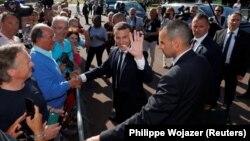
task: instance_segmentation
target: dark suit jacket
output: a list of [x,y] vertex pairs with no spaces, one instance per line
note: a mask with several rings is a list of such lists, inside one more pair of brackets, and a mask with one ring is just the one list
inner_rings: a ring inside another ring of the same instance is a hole
[[125,58],[123,64],[121,71],[120,83],[118,88],[115,87],[118,60],[119,56],[120,53],[118,48],[114,48],[116,49],[112,49],[110,54],[107,60],[99,67],[93,70],[86,73],[85,73],[88,81],[99,77],[102,77],[103,75],[112,76],[112,84],[114,96],[114,104],[124,105],[128,110],[132,111],[134,110],[139,111],[143,105],[145,105],[148,99],[146,94],[144,91],[143,86],[143,82],[151,82],[153,79],[153,73],[151,68],[148,64],[147,60],[145,58],[145,65],[144,70],[139,70],[133,56],[131,54],[127,53]]
[[[237,76],[238,75],[244,76],[247,70],[248,54],[250,46],[249,45],[249,34],[241,30],[239,30],[237,35],[236,38],[235,44],[233,49],[230,61],[230,70],[234,72]],[[222,51],[225,38],[226,37],[227,29],[224,29],[217,31],[214,37],[214,41],[220,46],[221,51]]]
[[189,51],[185,53],[167,73],[161,78],[159,83],[157,87],[156,94],[152,95],[149,99],[147,104],[143,107],[141,111],[113,129],[102,132],[100,136],[101,140],[102,141],[124,140],[124,135],[125,125],[130,125],[135,124],[140,125],[162,125],[195,124],[199,124],[202,119],[202,113],[204,105],[204,97],[209,91],[211,87],[211,68],[209,64],[206,59],[202,56],[197,55],[193,50],[189,50]]
[[207,35],[198,47],[196,51],[195,52],[201,55],[204,55],[207,59],[211,66],[214,74],[215,74],[215,78],[218,79],[220,77],[222,70],[223,63],[222,52],[218,45],[211,37]]

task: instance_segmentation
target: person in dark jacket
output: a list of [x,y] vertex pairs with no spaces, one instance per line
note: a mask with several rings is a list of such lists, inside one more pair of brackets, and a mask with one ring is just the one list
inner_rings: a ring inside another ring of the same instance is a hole
[[249,38],[249,34],[239,28],[242,16],[239,12],[234,12],[228,16],[228,28],[220,30],[215,33],[214,39],[219,46],[223,54],[223,70],[221,78],[221,82],[224,78],[225,82],[224,97],[224,104],[223,104],[227,110],[228,113],[229,111],[235,96],[235,93],[238,81],[241,81],[247,71],[248,66],[249,50],[250,47],[248,42]]
[[[113,98],[113,105],[116,113],[115,122],[119,124],[137,112],[139,112],[142,107],[147,103],[148,98],[144,90],[143,86],[143,82],[151,82],[153,79],[153,73],[147,62],[143,53],[142,44],[142,37],[137,37],[139,41],[133,41],[131,38],[131,27],[128,23],[124,22],[120,22],[115,25],[113,29],[114,33],[114,38],[117,46],[112,49],[108,58],[101,66],[90,71],[85,72],[82,76],[83,82],[90,81],[96,78],[101,77],[105,75],[108,77],[112,76]],[[134,34],[136,35],[140,33]]]
[[82,9],[82,12],[85,19],[86,24],[89,25],[88,16],[89,12],[87,3],[85,2]]
[[[147,104],[141,109],[141,111],[135,114],[124,122],[118,125],[112,129],[101,132],[101,134],[88,139],[86,141],[111,141],[115,140],[118,141],[125,140],[125,125],[173,125],[202,124],[202,118],[205,98],[204,96],[209,92],[211,85],[211,68],[207,60],[201,56],[198,56],[190,47],[190,41],[192,37],[192,33],[188,25],[182,21],[178,20],[174,20],[164,27],[159,34],[159,46],[163,53],[168,57],[174,57],[173,66],[160,80],[155,94],[150,97]],[[143,39],[139,38],[139,42]],[[137,40],[138,36],[134,39]]]

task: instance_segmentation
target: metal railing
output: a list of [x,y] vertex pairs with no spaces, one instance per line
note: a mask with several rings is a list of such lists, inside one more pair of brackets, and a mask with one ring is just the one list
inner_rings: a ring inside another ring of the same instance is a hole
[[82,112],[80,98],[80,89],[78,89],[80,88],[76,89],[76,98],[77,114],[77,121],[78,131],[79,141],[83,141],[85,137],[84,134],[83,119],[82,114],[83,114]]

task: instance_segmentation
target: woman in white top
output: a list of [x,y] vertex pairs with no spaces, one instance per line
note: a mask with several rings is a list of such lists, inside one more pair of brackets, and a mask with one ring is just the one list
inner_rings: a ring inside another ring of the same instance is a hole
[[233,9],[235,9],[235,11],[240,11],[241,7],[241,5],[240,0],[236,0],[238,1],[233,5]]

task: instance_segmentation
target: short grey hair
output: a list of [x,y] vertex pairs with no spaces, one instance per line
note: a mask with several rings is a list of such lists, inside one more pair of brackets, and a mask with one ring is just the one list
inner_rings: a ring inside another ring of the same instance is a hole
[[188,45],[189,45],[192,39],[192,32],[187,23],[186,23],[181,20],[175,20],[170,22],[168,22],[170,23],[166,25],[160,30],[165,30],[167,32],[168,38],[173,39],[177,37],[178,37],[182,38],[184,43]]
[[21,43],[7,43],[9,44],[2,45],[0,48],[0,67],[0,85],[4,82],[9,82],[11,80],[11,76],[7,73],[8,69],[13,68],[15,68],[17,65],[16,61],[16,57],[19,52],[25,51],[25,46]]
[[58,16],[60,15],[56,16],[53,18],[52,25],[53,27],[55,24],[55,22],[59,21],[63,21],[67,23],[67,24],[69,27],[68,18],[64,16]]
[[236,11],[228,15],[228,19],[230,19],[232,15],[239,15],[240,17],[241,18],[242,18],[242,14],[238,11]]
[[204,21],[208,24],[210,24],[208,18],[208,16],[202,13],[198,13],[198,15],[197,13],[193,19],[193,21],[196,20],[206,20]]

